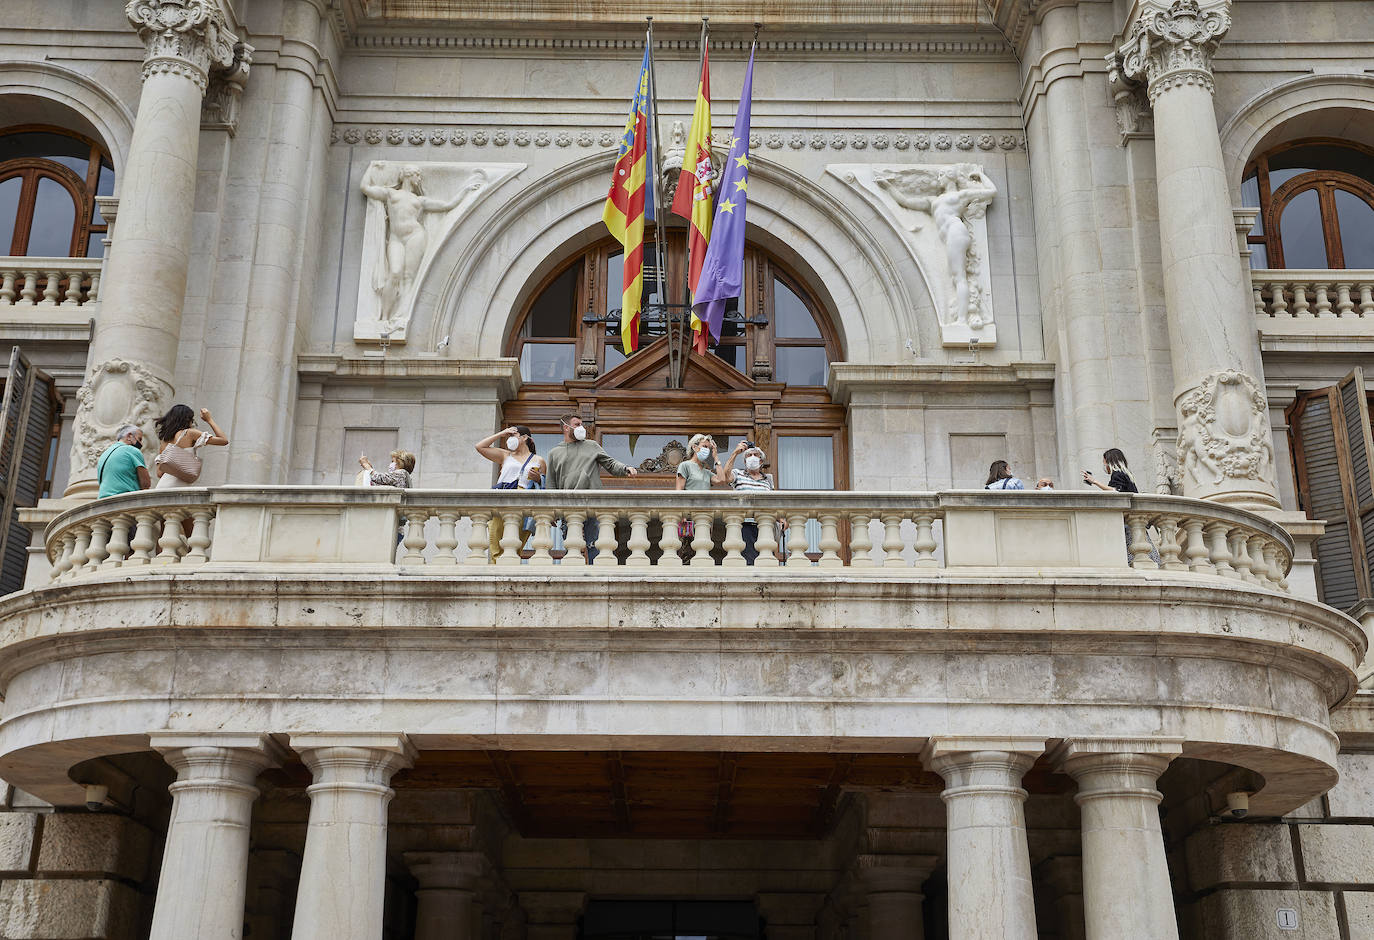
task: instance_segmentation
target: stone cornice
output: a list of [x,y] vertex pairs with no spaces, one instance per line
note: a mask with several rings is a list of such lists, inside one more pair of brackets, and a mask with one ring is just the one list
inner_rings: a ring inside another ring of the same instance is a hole
[[[643,39],[638,37],[511,35],[434,34],[420,35],[403,32],[377,32],[351,36],[347,45],[355,49],[397,50],[410,54],[427,50],[446,51],[455,50],[541,52],[643,52]],[[878,55],[1007,57],[1007,46],[999,39],[964,38],[932,40],[802,39],[759,40],[758,53],[775,58],[808,58],[819,54],[845,56]],[[698,39],[665,39],[656,37],[655,50],[660,53],[700,54]],[[721,40],[713,38],[710,42],[711,52],[747,54],[751,44],[744,40]]]

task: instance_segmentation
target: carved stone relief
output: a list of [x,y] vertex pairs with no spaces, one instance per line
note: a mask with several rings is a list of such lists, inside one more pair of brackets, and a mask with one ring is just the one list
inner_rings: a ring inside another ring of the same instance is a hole
[[354,334],[354,339],[404,343],[406,328],[415,304],[415,291],[443,240],[475,206],[501,184],[521,171],[526,164],[416,163],[373,161],[365,172],[360,188],[367,202]]
[[978,164],[962,163],[946,165],[829,165],[826,171],[857,190],[889,220],[902,238],[930,290],[938,312],[944,346],[993,345],[996,341],[985,213],[997,190]]
[[1227,370],[1208,374],[1198,386],[1182,396],[1178,403],[1180,422],[1178,445],[1178,459],[1186,495],[1211,495],[1241,485],[1242,490],[1272,491],[1274,455],[1267,415],[1267,401],[1264,390],[1253,378],[1239,371]]
[[115,358],[97,365],[88,380],[77,392],[77,410],[74,428],[75,438],[71,452],[73,480],[93,478],[95,466],[101,454],[112,443],[119,428],[131,424],[143,429],[145,441],[155,442],[157,438],[154,423],[170,406],[172,388],[139,362]]

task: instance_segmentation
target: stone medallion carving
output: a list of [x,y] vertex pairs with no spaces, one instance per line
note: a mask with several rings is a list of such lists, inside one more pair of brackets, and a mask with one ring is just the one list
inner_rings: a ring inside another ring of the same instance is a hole
[[402,343],[415,302],[415,292],[442,241],[474,207],[502,183],[522,170],[526,164],[414,163],[374,161],[367,167],[360,188],[367,202],[354,335],[354,339]]
[[985,213],[997,190],[978,164],[960,163],[944,165],[916,165],[894,166],[859,164],[827,166],[827,171],[862,194],[890,222],[902,238],[930,290],[938,312],[944,346],[993,345],[996,341]]
[[643,461],[636,467],[640,472],[655,473],[672,472],[688,457],[687,446],[674,438],[665,444],[658,456]]
[[1235,369],[1208,374],[1197,387],[1184,394],[1178,401],[1180,424],[1178,443],[1178,460],[1186,495],[1212,495],[1229,490],[1272,493],[1273,449],[1267,415],[1267,401],[1264,391],[1253,378]]
[[130,423],[142,429],[147,442],[155,442],[157,438],[154,422],[169,406],[172,389],[139,362],[113,358],[96,366],[88,380],[77,392],[77,409],[71,459],[73,480],[93,478],[96,464],[103,451],[112,443],[119,428]]

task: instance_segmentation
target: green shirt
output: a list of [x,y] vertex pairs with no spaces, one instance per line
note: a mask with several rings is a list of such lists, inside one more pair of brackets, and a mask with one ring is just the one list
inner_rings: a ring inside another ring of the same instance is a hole
[[140,449],[124,442],[116,441],[100,457],[97,464],[97,476],[99,483],[98,499],[141,490],[138,469],[146,469],[146,461]]
[[588,490],[602,488],[600,477],[602,469],[615,476],[627,476],[630,468],[609,455],[594,440],[577,441],[564,441],[552,449],[548,457],[548,489]]
[[685,481],[684,490],[709,490],[712,482],[713,472],[707,469],[691,458],[680,463],[677,468],[677,476],[682,477]]

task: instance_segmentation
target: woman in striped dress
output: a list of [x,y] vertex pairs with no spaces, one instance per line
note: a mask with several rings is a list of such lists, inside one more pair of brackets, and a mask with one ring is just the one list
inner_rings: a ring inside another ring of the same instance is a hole
[[[765,456],[761,448],[747,440],[742,440],[732,451],[721,471],[736,491],[752,491],[771,490],[775,488],[772,475],[763,471]],[[755,546],[758,534],[758,524],[752,517],[743,523],[742,533],[745,546],[743,554],[747,564],[752,566],[759,555]],[[743,455],[744,470],[733,468],[736,458]]]

